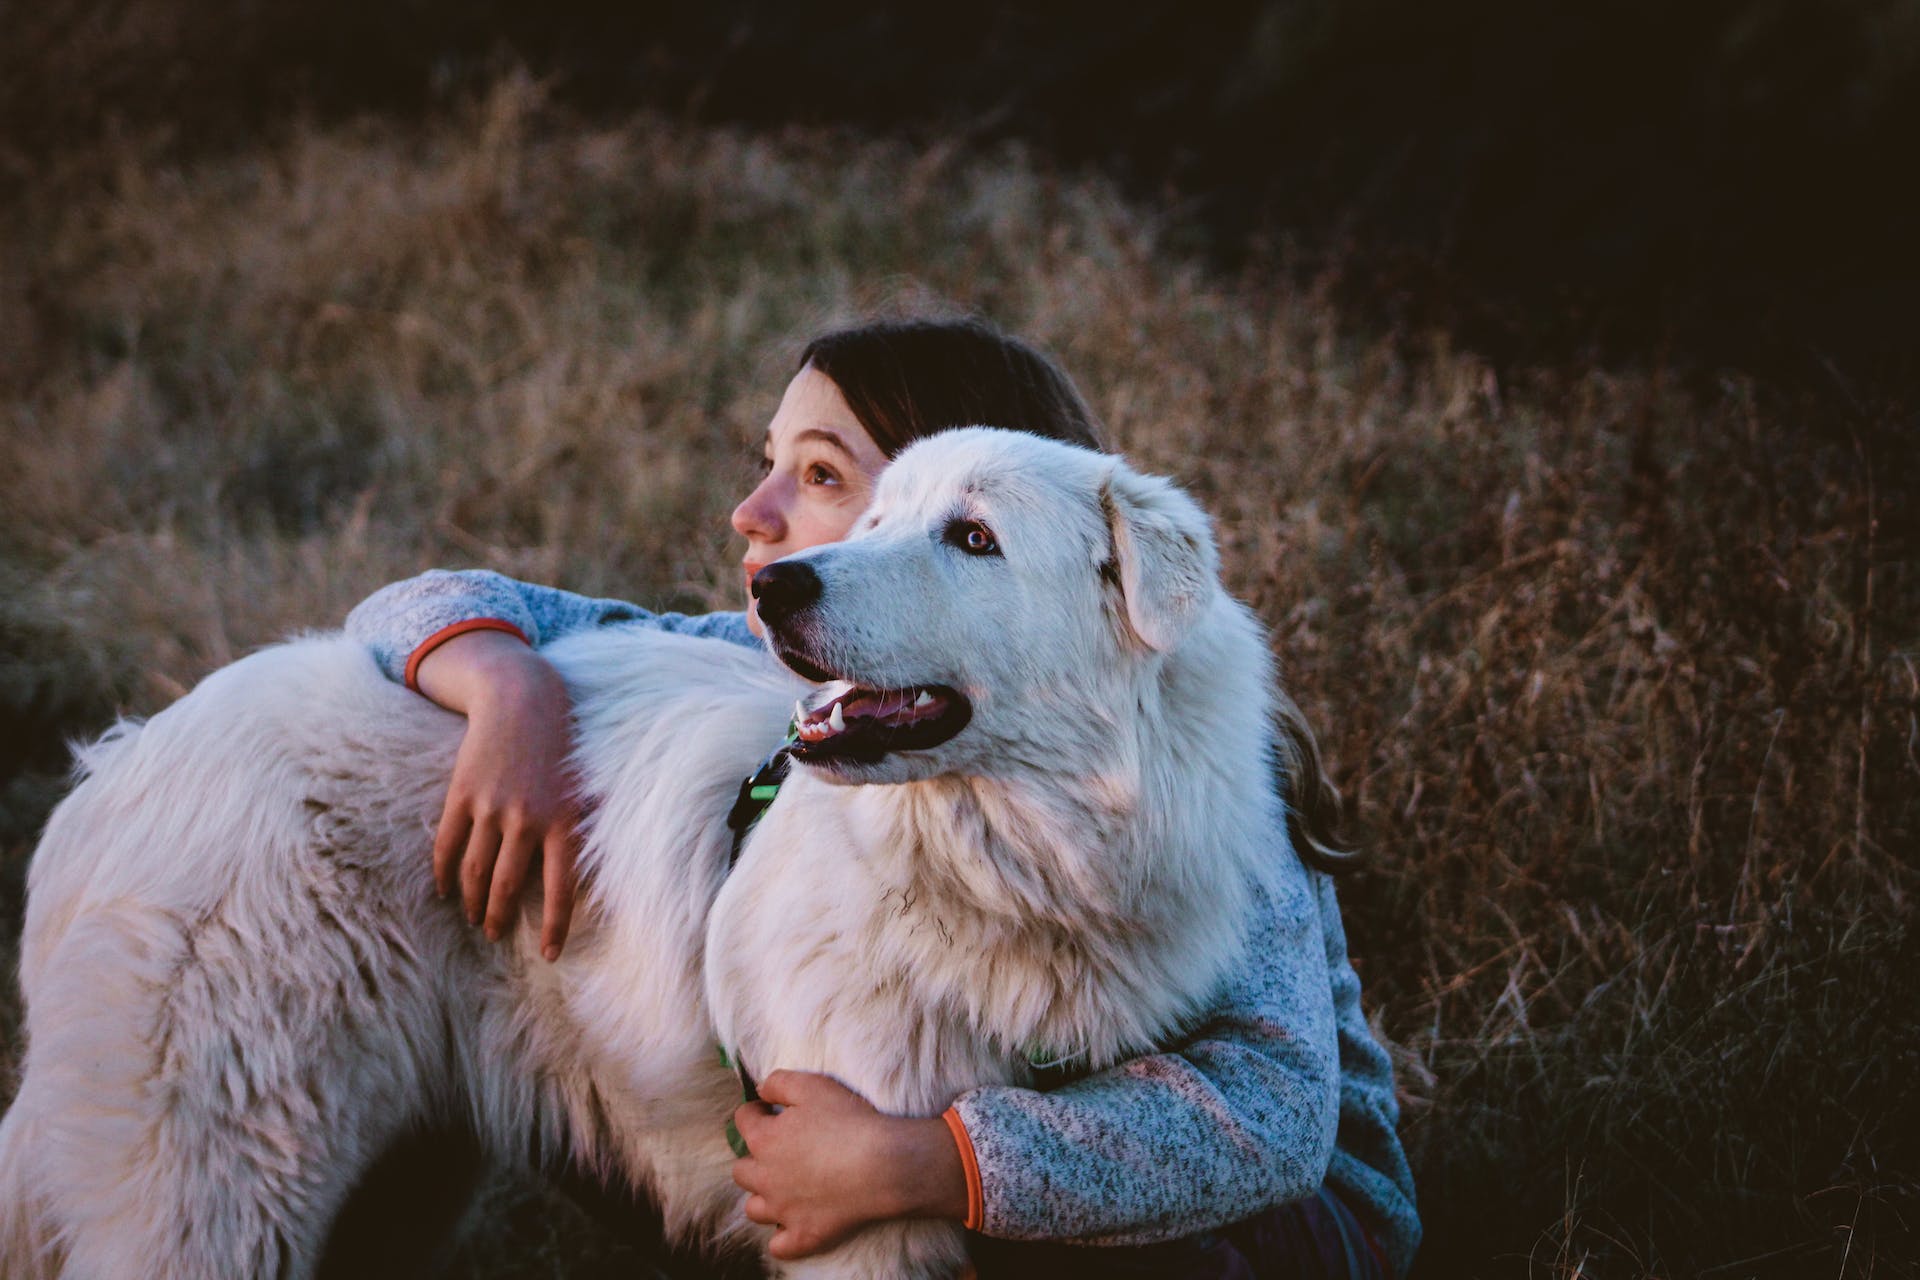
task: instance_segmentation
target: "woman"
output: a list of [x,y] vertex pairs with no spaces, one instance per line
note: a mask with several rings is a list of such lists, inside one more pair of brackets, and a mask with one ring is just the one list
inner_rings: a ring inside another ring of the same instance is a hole
[[[1042,1092],[997,1086],[968,1091],[939,1119],[884,1116],[828,1077],[775,1070],[735,1118],[751,1152],[734,1166],[749,1218],[778,1226],[770,1247],[777,1257],[801,1257],[828,1247],[869,1221],[908,1216],[951,1217],[973,1229],[982,1275],[1359,1276],[1404,1273],[1420,1235],[1386,1056],[1367,1030],[1329,877],[1313,871],[1319,917],[1263,933],[1240,976],[1185,1043]],[[756,644],[753,611],[686,617],[514,582],[494,574],[433,572],[375,593],[348,618],[348,631],[369,643],[388,672],[469,721],[434,847],[434,879],[444,895],[458,882],[469,918],[501,937],[536,861],[544,867],[543,950],[551,961],[563,946],[571,905],[574,814],[567,808],[568,697],[538,645],[581,627],[641,624]],[[733,512],[732,526],[747,539],[744,576],[785,555],[846,536],[887,462],[913,439],[950,427],[988,422],[1100,448],[1098,424],[1063,372],[1038,352],[975,321],[876,323],[827,334],[808,345],[766,434],[764,479]],[[1274,1005],[1265,976],[1320,954],[1331,978],[1325,1004],[1309,1011]],[[1294,1066],[1300,1037],[1337,1037],[1338,1081],[1310,1079]],[[1282,734],[1301,784],[1293,794],[1317,798],[1321,785],[1303,725]],[[1296,840],[1313,862],[1320,847],[1295,814]]]

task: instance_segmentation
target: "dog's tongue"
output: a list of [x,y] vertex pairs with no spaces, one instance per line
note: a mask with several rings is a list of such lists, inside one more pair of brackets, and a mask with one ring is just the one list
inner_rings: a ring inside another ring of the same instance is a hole
[[827,701],[812,710],[796,715],[797,732],[802,741],[815,744],[845,735],[884,729],[898,729],[937,717],[948,709],[948,699],[944,691],[936,686],[895,690],[868,689],[843,682]]

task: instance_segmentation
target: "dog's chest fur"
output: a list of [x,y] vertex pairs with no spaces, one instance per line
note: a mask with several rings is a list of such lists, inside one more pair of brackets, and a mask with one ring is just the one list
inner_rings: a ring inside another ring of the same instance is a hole
[[1240,952],[1239,907],[1250,884],[1241,866],[1204,883],[1136,871],[1168,862],[1133,847],[1155,831],[1094,796],[1069,797],[954,779],[890,786],[844,787],[803,775],[792,778],[715,903],[707,947],[708,992],[719,1035],[753,1063],[828,1072],[891,1112],[928,1113],[943,1108],[963,1089],[985,1083],[1030,1083],[1036,1060],[1067,1060],[1077,1069],[1097,1069],[1171,1039]]

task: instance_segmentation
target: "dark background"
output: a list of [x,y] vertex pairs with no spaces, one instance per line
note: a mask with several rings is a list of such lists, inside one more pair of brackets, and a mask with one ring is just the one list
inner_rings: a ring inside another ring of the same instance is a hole
[[[1342,707],[1347,778],[1375,777],[1371,834],[1393,857],[1348,899],[1350,920],[1379,941],[1370,999],[1473,976],[1460,1002],[1496,1002],[1509,921],[1482,909],[1487,881],[1566,984],[1538,995],[1539,1040],[1441,1053],[1443,1099],[1418,1137],[1428,1274],[1688,1274],[1665,1259],[1712,1259],[1717,1275],[1916,1274],[1912,866],[1915,599],[1914,286],[1920,279],[1920,0],[1325,2],[868,8],[806,1],[679,6],[284,0],[0,0],[0,209],[25,229],[0,257],[0,291],[23,279],[29,341],[0,333],[0,391],[20,396],[13,424],[91,422],[54,409],[125,364],[162,387],[212,388],[220,427],[184,493],[225,493],[204,523],[243,525],[261,485],[249,432],[302,460],[315,434],[300,416],[259,414],[246,378],[289,361],[321,300],[353,294],[309,269],[277,307],[220,278],[167,286],[94,246],[141,242],[135,234],[54,244],[47,215],[106,166],[231,153],[282,162],[264,141],[363,116],[430,119],[527,66],[574,117],[624,121],[646,107],[682,120],[900,135],[932,149],[1024,140],[1051,173],[1096,166],[1166,220],[1158,243],[1208,256],[1224,275],[1325,290],[1388,350],[1445,342],[1485,357],[1518,410],[1474,407],[1459,431],[1420,416],[1416,391],[1377,402],[1413,424],[1325,473],[1324,498],[1357,528],[1352,559],[1271,578],[1268,617],[1330,618],[1323,653],[1293,666]],[[97,732],[153,665],[178,680],[217,661],[194,646],[153,647],[176,615],[113,622],[139,659],[99,658],[101,632],[26,602],[1,616],[0,769],[33,789],[1,832],[0,920],[17,921],[30,833],[62,788],[63,737]],[[102,517],[78,501],[49,529],[2,523],[0,607],[41,579],[129,593],[85,558],[100,546],[192,521]],[[1506,806],[1503,790],[1538,764],[1599,758],[1619,784],[1590,848],[1576,795]],[[1508,716],[1540,656],[1578,652],[1568,686],[1630,691],[1621,707],[1568,696],[1564,724]],[[365,491],[365,427],[339,436],[344,465],[296,528],[331,533]],[[354,421],[356,348],[301,387],[319,422]],[[1751,851],[1760,814],[1766,880],[1744,916],[1725,907],[1727,854]],[[563,215],[476,226],[484,263],[511,262]],[[1292,459],[1261,459],[1210,497],[1284,485]],[[158,432],[132,436],[128,474],[166,476]],[[73,283],[125,278],[158,298],[62,297]],[[450,311],[467,297],[431,273],[397,280]],[[1611,950],[1570,959],[1569,904]],[[1627,1020],[1654,1018],[1638,1058],[1616,1052]],[[654,208],[635,223],[680,247],[681,224]],[[1462,798],[1414,812],[1421,776]],[[1339,435],[1340,405],[1307,405],[1320,437]],[[465,391],[428,407],[457,421],[479,401]],[[1607,558],[1633,565],[1631,583],[1593,580]],[[586,489],[576,476],[527,473],[528,486]],[[741,224],[760,247],[781,228],[759,213]],[[158,416],[198,423],[184,391]],[[127,490],[189,507],[156,479]],[[458,481],[422,510],[457,511]],[[1096,354],[1053,336],[1076,370]],[[502,517],[497,541],[540,540]],[[121,328],[152,335],[129,355]]]
[[827,0],[690,5],[312,0],[85,0],[66,5],[7,5],[0,83],[9,182],[31,181],[36,165],[108,129],[167,129],[185,150],[230,146],[300,115],[412,112],[483,85],[505,65],[527,65],[567,104],[594,114],[650,106],[697,120],[841,126],[934,139],[1025,138],[1064,163],[1092,163],[1119,174],[1140,197],[1169,200],[1177,224],[1227,267],[1271,259],[1336,279],[1344,299],[1397,328],[1448,328],[1499,362],[1634,361],[1710,379],[1728,367],[1876,420],[1915,388],[1913,286],[1920,276],[1916,158],[1920,156],[1920,4],[1910,0],[1696,0],[1692,3],[1360,0],[862,6]]

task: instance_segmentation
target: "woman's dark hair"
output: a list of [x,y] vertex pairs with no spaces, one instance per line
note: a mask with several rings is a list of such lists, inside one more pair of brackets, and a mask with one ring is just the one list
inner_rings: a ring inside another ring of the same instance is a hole
[[1284,690],[1276,690],[1274,761],[1277,785],[1285,804],[1288,833],[1293,848],[1307,866],[1336,876],[1355,869],[1365,861],[1364,852],[1346,847],[1338,834],[1342,807],[1340,794],[1323,769],[1317,742],[1302,710]]
[[918,439],[954,427],[987,426],[1015,429],[1103,451],[1107,447],[1098,420],[1060,367],[1037,349],[974,318],[882,320],[830,332],[807,344],[797,367],[811,366],[835,382],[856,418],[889,459]]

